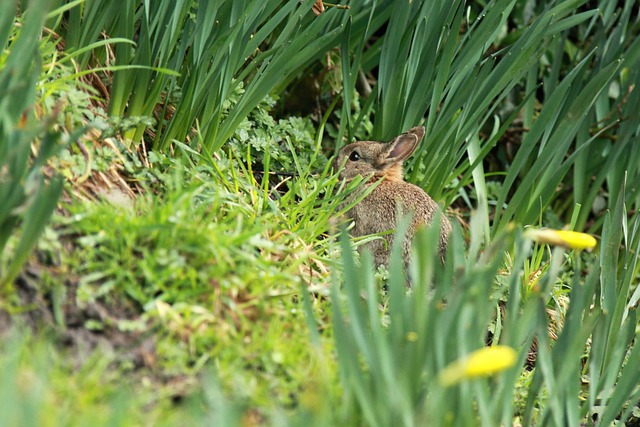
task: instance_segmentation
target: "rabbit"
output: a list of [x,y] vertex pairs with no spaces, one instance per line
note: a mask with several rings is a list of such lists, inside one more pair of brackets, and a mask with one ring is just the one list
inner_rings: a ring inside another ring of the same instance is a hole
[[[357,237],[396,229],[399,215],[410,214],[412,219],[403,243],[403,258],[406,266],[409,260],[413,236],[419,226],[431,223],[440,207],[424,190],[403,180],[402,162],[412,155],[425,133],[424,127],[420,126],[411,129],[388,142],[358,141],[347,145],[340,150],[333,164],[334,170],[340,170],[339,178],[348,181],[360,175],[368,180],[364,188],[376,182],[381,181],[365,198],[348,211],[347,215],[355,223],[351,233],[353,237]],[[386,234],[383,239],[375,239],[364,246],[372,252],[376,265],[383,265],[388,267],[390,251],[393,240],[393,234]],[[441,215],[439,250],[440,258],[444,260],[448,238],[451,231],[451,224],[445,216]]]

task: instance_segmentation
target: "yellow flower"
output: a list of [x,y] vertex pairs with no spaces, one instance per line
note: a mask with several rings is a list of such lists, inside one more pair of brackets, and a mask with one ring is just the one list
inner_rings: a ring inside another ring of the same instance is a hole
[[595,238],[588,234],[574,231],[547,229],[536,229],[530,228],[525,231],[526,237],[536,242],[559,246],[572,249],[584,249],[591,250],[596,246],[597,242]]
[[452,363],[445,368],[438,376],[438,380],[440,384],[446,387],[453,385],[465,379],[487,376],[500,372],[514,365],[517,358],[517,353],[512,347],[497,345],[495,346],[482,348],[473,352],[467,356]]

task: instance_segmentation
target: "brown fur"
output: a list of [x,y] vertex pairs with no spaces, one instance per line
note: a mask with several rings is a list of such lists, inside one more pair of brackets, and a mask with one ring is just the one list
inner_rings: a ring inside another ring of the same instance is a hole
[[[424,135],[424,127],[415,127],[387,143],[368,141],[357,141],[342,148],[334,161],[334,169],[344,165],[340,173],[341,178],[350,180],[358,176],[373,177],[365,187],[376,181],[382,180],[374,190],[348,212],[349,217],[354,221],[352,236],[356,237],[396,230],[399,212],[412,215],[412,221],[403,242],[403,256],[406,264],[409,260],[412,238],[419,226],[432,223],[440,208],[430,196],[419,187],[403,181],[402,162],[412,154]],[[382,239],[377,239],[367,244],[367,248],[372,252],[376,264],[388,265],[389,253],[393,240],[393,234],[388,234]],[[451,226],[447,218],[442,214],[439,248],[440,256],[444,257]],[[354,152],[358,154],[359,159],[351,160]]]
[[403,180],[403,169],[401,164],[395,164],[390,167],[386,170],[384,178],[387,180],[397,182],[402,182]]

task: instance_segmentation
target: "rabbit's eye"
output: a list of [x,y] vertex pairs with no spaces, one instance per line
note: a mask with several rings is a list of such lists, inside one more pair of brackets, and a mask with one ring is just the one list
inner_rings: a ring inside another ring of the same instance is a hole
[[360,160],[361,157],[357,151],[354,151],[350,154],[349,159],[351,161],[356,161]]

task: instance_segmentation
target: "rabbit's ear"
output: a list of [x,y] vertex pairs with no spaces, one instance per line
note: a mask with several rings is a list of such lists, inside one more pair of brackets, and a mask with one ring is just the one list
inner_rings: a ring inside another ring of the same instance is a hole
[[387,162],[402,162],[412,155],[418,145],[418,144],[424,135],[425,131],[424,127],[415,127],[397,137],[389,143],[390,147],[386,158]]

